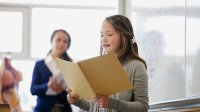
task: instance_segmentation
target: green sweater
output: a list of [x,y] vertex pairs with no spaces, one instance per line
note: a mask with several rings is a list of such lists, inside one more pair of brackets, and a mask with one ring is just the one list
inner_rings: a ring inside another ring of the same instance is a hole
[[[105,110],[104,112],[147,112],[148,110],[148,78],[146,69],[143,63],[137,60],[130,60],[122,64],[128,76],[129,80],[133,83],[134,87],[134,89],[118,93],[113,95],[109,97],[109,102],[108,106]],[[92,101],[88,101],[81,99],[74,105],[88,112],[99,112],[99,109],[96,103]],[[120,81],[119,84],[121,83]]]

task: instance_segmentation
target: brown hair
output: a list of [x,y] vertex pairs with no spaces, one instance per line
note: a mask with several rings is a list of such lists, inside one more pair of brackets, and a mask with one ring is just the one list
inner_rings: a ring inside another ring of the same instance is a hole
[[[67,43],[68,41],[68,45],[67,48],[68,46],[68,50],[71,44],[71,38],[68,32],[62,29],[57,29],[59,30],[55,30],[52,34],[50,40],[50,42],[52,42],[56,34],[56,33],[61,32],[65,33],[68,39]],[[64,52],[61,57],[61,59],[63,59],[67,61],[72,61],[71,57],[66,53],[68,52]],[[51,49],[48,54],[51,53],[52,49]]]
[[[114,15],[112,16],[106,17],[105,21],[111,24],[115,30],[116,31],[120,34],[121,42],[121,47],[118,53],[118,57],[121,63],[122,62],[123,62],[130,59],[136,59],[142,62],[142,64],[143,62],[146,68],[147,68],[146,62],[141,58],[139,56],[138,52],[138,48],[137,43],[132,41],[133,38],[135,38],[134,35],[133,29],[132,25],[130,21],[127,17],[120,15]],[[103,53],[103,49],[101,45],[100,54],[102,55]]]

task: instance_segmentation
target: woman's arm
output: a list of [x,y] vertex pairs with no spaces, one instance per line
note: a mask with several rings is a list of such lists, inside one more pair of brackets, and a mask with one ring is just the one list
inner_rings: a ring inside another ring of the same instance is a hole
[[37,95],[41,96],[45,95],[46,89],[47,91],[48,86],[46,85],[48,85],[47,81],[46,83],[42,83],[41,85],[40,79],[41,79],[40,75],[41,75],[38,70],[39,70],[39,63],[35,62],[37,63],[35,64],[32,76],[31,88],[30,89],[32,95]]
[[129,112],[147,112],[148,110],[148,106],[145,102],[139,101],[130,102],[119,100],[120,99],[109,98],[109,104],[107,108],[114,109],[118,111]]
[[69,103],[74,105],[80,108],[85,111],[89,111],[90,109],[90,101],[82,100],[84,99],[79,99],[79,96],[70,94],[72,93],[72,91],[69,87],[67,90],[68,93],[67,98],[67,99]]
[[79,99],[74,105],[85,111],[89,111],[90,109],[90,101],[82,100],[84,99]]
[[109,101],[108,108],[112,109],[116,109],[117,111],[130,112],[147,112],[148,110],[148,78],[147,74],[146,69],[142,63],[140,64],[138,64],[135,69],[133,74],[134,91],[133,89],[134,97],[134,102],[130,102],[119,100],[120,99],[109,98]]

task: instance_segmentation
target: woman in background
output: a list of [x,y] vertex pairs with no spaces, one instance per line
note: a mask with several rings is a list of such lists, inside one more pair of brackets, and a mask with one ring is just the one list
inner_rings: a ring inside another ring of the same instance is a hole
[[20,101],[20,99],[18,93],[19,82],[22,81],[22,73],[14,68],[11,64],[11,57],[10,55],[6,55],[3,57],[3,61],[2,64],[0,68],[0,103],[9,104],[11,108],[11,112],[21,112]]
[[[131,23],[127,17],[120,15],[115,15],[106,18],[102,25],[101,38],[101,55],[105,53],[114,53],[117,55],[120,62],[127,74],[130,81],[133,83],[134,87],[133,89],[115,94],[110,96],[102,96],[98,95],[91,101],[87,101],[71,94],[72,90],[68,89],[69,94],[67,98],[69,102],[70,103],[75,105],[86,111],[91,112],[147,112],[148,110],[148,81],[147,72],[146,68],[147,68],[145,61],[141,58],[139,57],[138,52],[137,43],[136,43]],[[113,74],[113,78],[114,76],[116,74]],[[124,82],[118,82],[120,83],[118,84],[122,83]]]
[[72,61],[72,60],[69,56],[66,51],[69,49],[71,41],[70,35],[65,30],[59,29],[61,30],[55,30],[52,35],[50,40],[52,48],[49,52],[46,58],[42,60],[36,62],[33,72],[32,79],[31,87],[31,91],[32,95],[37,95],[37,103],[34,109],[34,112],[72,112],[71,106],[70,105],[67,101],[65,97],[66,97],[67,93],[65,90],[67,87],[62,78],[60,74],[60,72],[56,65],[56,63],[54,59],[57,58],[63,59],[68,61]]

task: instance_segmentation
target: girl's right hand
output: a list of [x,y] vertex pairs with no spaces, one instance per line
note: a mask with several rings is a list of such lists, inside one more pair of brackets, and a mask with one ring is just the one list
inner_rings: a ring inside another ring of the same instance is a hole
[[79,101],[79,96],[70,94],[72,93],[72,91],[69,87],[66,91],[68,92],[67,99],[70,104],[74,104],[77,103],[78,99]]

